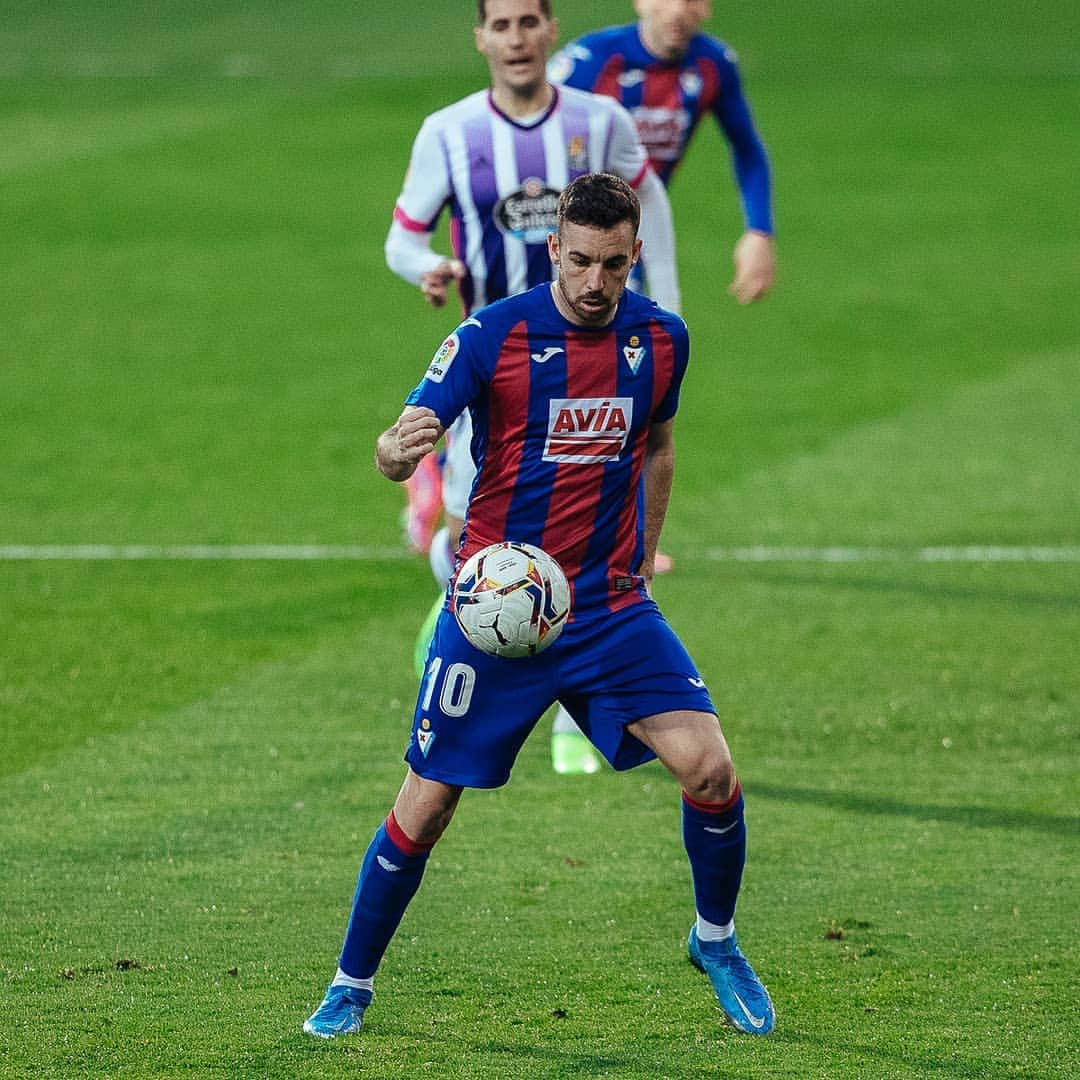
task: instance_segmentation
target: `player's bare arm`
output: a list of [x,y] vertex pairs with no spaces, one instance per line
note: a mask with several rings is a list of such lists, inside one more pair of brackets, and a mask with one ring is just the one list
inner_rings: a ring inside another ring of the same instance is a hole
[[401,414],[395,424],[380,435],[377,441],[375,458],[377,467],[384,476],[396,482],[407,480],[413,473],[422,458],[433,450],[444,431],[435,413],[429,408],[418,406],[408,406]]
[[446,304],[451,284],[464,278],[467,272],[465,264],[458,259],[447,259],[434,269],[420,275],[419,286],[425,299],[432,307],[441,308]]
[[775,252],[772,235],[756,230],[748,230],[740,236],[734,250],[735,277],[728,291],[742,304],[749,304],[763,297],[772,287],[775,277]]
[[645,487],[644,554],[640,571],[648,584],[653,576],[658,542],[669,502],[674,470],[674,454],[673,421],[652,424],[647,440],[644,463]]

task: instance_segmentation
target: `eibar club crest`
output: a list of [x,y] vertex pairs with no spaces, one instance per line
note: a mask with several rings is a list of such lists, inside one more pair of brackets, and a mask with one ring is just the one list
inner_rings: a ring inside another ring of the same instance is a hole
[[417,744],[422,754],[426,758],[436,737],[436,733],[431,728],[430,721],[425,717],[416,733],[416,738]]
[[626,359],[631,372],[636,375],[645,356],[646,349],[637,335],[632,335],[629,339],[628,344],[623,347],[623,353]]

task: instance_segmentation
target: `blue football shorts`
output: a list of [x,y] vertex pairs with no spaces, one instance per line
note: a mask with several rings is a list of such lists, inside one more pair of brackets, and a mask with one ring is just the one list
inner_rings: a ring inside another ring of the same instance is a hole
[[716,713],[707,689],[688,653],[651,598],[611,614],[605,610],[572,621],[549,648],[535,657],[507,659],[486,655],[468,642],[449,609],[445,606],[436,624],[419,690],[411,739],[404,758],[419,776],[452,784],[483,789],[506,784],[518,753],[537,722],[555,701],[561,701],[602,756],[617,770],[625,770],[655,758],[655,754],[625,729],[630,723],[653,715],[682,709]]

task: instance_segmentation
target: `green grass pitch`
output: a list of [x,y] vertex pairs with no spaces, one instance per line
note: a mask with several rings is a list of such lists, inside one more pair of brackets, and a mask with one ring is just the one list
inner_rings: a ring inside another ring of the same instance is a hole
[[[362,850],[397,792],[413,697],[412,636],[433,596],[427,565],[400,553],[401,493],[374,473],[371,448],[456,315],[431,311],[383,266],[382,243],[414,133],[426,113],[482,84],[486,73],[470,42],[471,3],[157,3],[14,0],[0,19],[0,1043],[0,1077],[820,1078],[824,1080],[1078,1076],[1078,722],[1080,698],[1080,244],[1075,226],[1080,59],[1068,3],[717,5],[709,29],[734,43],[775,168],[781,277],[766,303],[743,311],[725,293],[739,218],[722,141],[705,129],[672,188],[693,361],[677,426],[678,469],[664,545],[678,563],[655,592],[709,680],[747,792],[750,854],[738,918],[741,941],[777,1001],[777,1032],[755,1041],[727,1030],[684,950],[692,908],[674,785],[660,768],[557,779],[538,730],[505,790],[467,795],[384,962],[363,1036],[323,1045],[299,1030],[332,973]],[[368,560],[57,560],[14,558],[16,545],[364,545]],[[629,2],[562,2],[563,38],[630,17]]]

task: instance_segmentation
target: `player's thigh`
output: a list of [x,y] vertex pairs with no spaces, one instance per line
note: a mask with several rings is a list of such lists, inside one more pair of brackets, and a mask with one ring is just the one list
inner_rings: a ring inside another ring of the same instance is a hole
[[479,651],[465,639],[452,613],[444,608],[436,624],[419,689],[411,740],[405,757],[416,775],[448,784],[470,787],[495,787],[505,783],[522,744],[555,697],[547,655],[517,659],[494,657]]
[[735,776],[730,751],[716,715],[711,712],[692,710],[679,710],[651,715],[628,725],[628,731],[649,748],[688,792],[704,801],[718,801],[726,799],[734,787]]
[[561,656],[559,693],[562,701],[608,761],[617,769],[629,768],[653,758],[654,750],[635,735],[634,723],[666,713],[700,712],[712,715],[716,713],[704,682],[687,651],[651,599],[614,613],[606,613],[570,624],[551,651]]

